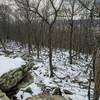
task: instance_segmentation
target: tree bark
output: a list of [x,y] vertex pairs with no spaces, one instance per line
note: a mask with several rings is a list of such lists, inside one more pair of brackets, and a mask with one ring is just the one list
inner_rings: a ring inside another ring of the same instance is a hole
[[70,64],[72,64],[72,57],[73,59],[72,54],[72,42],[73,30],[73,15],[72,13],[70,26],[71,27],[70,32],[70,43],[69,54]]
[[48,39],[49,37],[48,41],[49,45],[48,43],[49,49],[49,60],[50,72],[50,77],[51,77],[55,76],[53,75],[53,71],[52,58],[52,26],[49,26],[49,35]]
[[98,47],[96,56],[95,69],[95,87],[94,96],[94,100],[99,100],[100,92],[100,47],[99,49]]

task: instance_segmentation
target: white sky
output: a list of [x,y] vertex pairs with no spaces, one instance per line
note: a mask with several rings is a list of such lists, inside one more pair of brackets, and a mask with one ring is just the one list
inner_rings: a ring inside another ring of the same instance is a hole
[[8,2],[8,0],[0,0],[0,3],[4,3]]
[[[14,10],[16,8],[15,5],[11,4],[11,2],[10,2],[11,0],[0,0],[0,3],[4,3],[9,4],[10,3],[10,7]],[[75,18],[73,19],[79,19],[80,17],[78,12],[76,16],[74,16]],[[97,2],[100,2],[100,0],[97,0]],[[44,2],[43,3],[47,0],[43,0]],[[76,3],[76,7],[77,9],[77,5]],[[66,7],[71,8],[69,6]],[[58,2],[60,1],[58,0],[57,0]],[[41,5],[43,5],[42,2]],[[41,6],[40,9],[42,9]],[[11,5],[12,5],[12,6],[11,7]],[[56,4],[56,6],[57,6],[57,5]]]

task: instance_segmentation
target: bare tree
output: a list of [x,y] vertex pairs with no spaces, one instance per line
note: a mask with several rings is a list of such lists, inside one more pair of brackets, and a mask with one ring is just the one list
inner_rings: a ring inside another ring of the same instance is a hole
[[10,7],[7,5],[1,4],[0,7],[0,33],[1,37],[0,38],[0,42],[4,49],[5,52],[6,50],[5,44],[3,40],[7,40],[8,38],[9,33],[8,35],[9,32],[8,29],[9,31],[8,27],[9,19],[11,12],[11,11]]
[[100,43],[96,42],[100,39],[100,37],[98,34],[97,36],[97,40],[96,37],[96,32],[94,28],[95,33],[94,34],[92,28],[94,27],[94,23],[93,23],[96,17],[99,16],[99,12],[98,14],[97,12],[95,13],[97,6],[96,8],[96,0],[94,0],[92,1],[92,5],[89,9],[87,5],[80,0],[78,0],[82,5],[83,7],[87,9],[90,13],[90,28],[93,36],[93,40],[91,40],[95,42],[95,45],[93,51],[93,59],[94,57],[93,62],[93,71],[95,75],[94,76],[95,81],[94,96],[94,100],[99,100],[100,92],[99,93],[100,89],[100,84],[99,86],[100,80],[100,67],[98,67],[100,64],[100,57],[97,55],[100,55],[100,51],[98,45]]
[[[28,14],[31,12],[35,14],[37,14],[35,15],[39,18],[37,19],[40,20],[42,19],[48,26],[48,40],[49,54],[49,58],[50,72],[50,77],[53,77],[53,72],[52,57],[52,34],[53,26],[57,18],[58,13],[62,5],[63,1],[63,0],[60,1],[60,0],[59,1],[57,5],[57,0],[44,0],[46,1],[39,0],[35,1],[35,0],[31,2],[30,0],[15,0],[15,1],[19,8],[24,9],[25,13],[26,13],[26,17],[28,22],[31,23],[30,19],[29,18],[30,15]],[[49,4],[50,6],[47,5]],[[42,7],[41,5],[42,3]],[[41,9],[43,10],[40,10]],[[30,35],[29,36],[30,38]]]
[[75,15],[76,17],[77,13],[80,13],[82,9],[81,10],[81,6],[78,4],[77,0],[67,0],[65,1],[69,4],[68,5],[64,5],[64,9],[67,17],[69,21],[70,28],[69,41],[69,61],[71,65],[72,63],[73,55],[72,50],[73,52],[73,37],[74,29],[74,25]]
[[28,35],[27,39],[28,37],[28,46],[29,56],[31,53],[32,47],[32,43],[30,42],[32,42],[31,38],[32,30],[32,26],[33,14],[31,10],[30,12],[30,0],[15,0],[15,2],[17,5],[18,9],[17,9],[19,12],[20,16],[19,16],[22,21],[24,21],[24,23],[25,23],[27,27],[26,26],[27,29],[26,31]]

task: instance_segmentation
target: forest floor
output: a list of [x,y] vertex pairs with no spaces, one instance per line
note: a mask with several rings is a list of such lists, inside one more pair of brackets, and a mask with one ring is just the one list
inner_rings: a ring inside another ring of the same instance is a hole
[[[88,100],[88,96],[89,80],[89,75],[92,68],[91,68],[90,64],[91,60],[91,56],[90,55],[87,62],[86,59],[86,55],[81,53],[80,58],[81,59],[77,58],[78,59],[74,58],[73,60],[73,64],[71,66],[69,63],[69,54],[67,50],[61,49],[53,50],[53,62],[54,72],[55,74],[53,78],[49,78],[49,62],[48,53],[48,49],[44,48],[41,49],[40,53],[40,57],[41,58],[37,59],[37,52],[35,48],[31,56],[31,59],[28,55],[28,50],[20,46],[20,44],[17,44],[13,42],[11,42],[7,44],[7,50],[12,52],[8,53],[10,54],[5,54],[1,46],[0,53],[0,75],[1,75],[6,72],[15,68],[21,67],[21,65],[25,64],[29,59],[34,62],[35,65],[34,66],[32,72],[34,79],[33,83],[23,89],[20,89],[16,96],[17,96],[18,100],[25,100],[25,99],[34,95],[41,93],[43,89],[49,89],[51,94],[53,88],[58,87],[61,89],[62,93],[65,98],[70,98],[70,100]],[[32,95],[30,93],[26,92],[22,93],[24,92],[22,90],[28,89],[27,88],[30,87],[33,93]],[[93,81],[91,84],[91,97],[93,94]],[[70,92],[72,92],[68,94],[66,94],[65,91]],[[23,99],[22,98],[23,96]]]

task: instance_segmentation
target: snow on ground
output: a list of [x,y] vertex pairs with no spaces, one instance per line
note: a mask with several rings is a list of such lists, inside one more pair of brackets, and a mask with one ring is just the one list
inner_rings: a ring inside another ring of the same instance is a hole
[[[20,90],[16,96],[17,96],[18,100],[25,100],[29,97],[31,97],[33,96],[29,93],[26,92],[22,93],[24,92]],[[42,92],[40,88],[34,83],[32,83],[32,84],[28,86],[28,87],[32,88],[32,93],[33,91],[34,95],[36,95]],[[23,99],[21,99],[21,96],[23,96]],[[25,89],[21,89],[23,90],[27,89],[27,87]]]
[[7,57],[6,57],[2,55],[1,57],[0,55],[0,76],[5,73],[13,69],[21,67],[21,65],[25,64],[25,62],[22,58],[18,57],[14,58],[15,59]]
[[[51,89],[54,87],[60,87],[64,97],[68,98],[69,97],[73,100],[88,100],[88,88],[89,70],[90,70],[87,65],[90,63],[91,59],[91,57],[90,56],[87,62],[85,60],[85,55],[81,54],[81,59],[79,60],[74,59],[74,64],[70,65],[68,61],[68,57],[69,57],[68,51],[64,50],[61,50],[57,49],[55,53],[55,49],[53,52],[53,64],[55,76],[54,78],[49,78],[49,65],[48,50],[45,48],[43,48],[40,53],[40,57],[38,60],[36,56],[36,51],[34,48],[33,54],[31,58],[31,60],[35,63],[33,72],[32,74],[34,78],[34,82],[24,89],[23,90],[24,90],[29,87],[30,87],[33,93],[32,95],[35,95],[42,92],[42,90],[47,88]],[[9,54],[9,57],[6,57],[2,56],[5,54],[1,53],[0,59],[0,67],[2,67],[1,65],[6,66],[3,70],[7,71],[11,69],[18,67],[20,67],[21,64],[25,63],[22,59],[23,57],[26,61],[27,60],[29,59],[27,55],[27,49],[24,48],[17,44],[13,43],[9,43],[8,45],[8,49],[14,51],[14,53],[10,55]],[[22,89],[21,89],[16,96],[17,96],[19,100],[24,100],[29,97],[31,97],[31,95],[30,94],[26,92],[23,94],[22,90],[21,92]],[[74,94],[72,95],[68,95],[64,93],[64,89],[71,91]],[[21,99],[21,95],[23,95],[23,99]],[[91,89],[92,93],[94,92]],[[1,69],[0,72],[1,73],[2,73]],[[52,91],[49,92],[52,93]],[[11,67],[12,65],[12,68]]]

